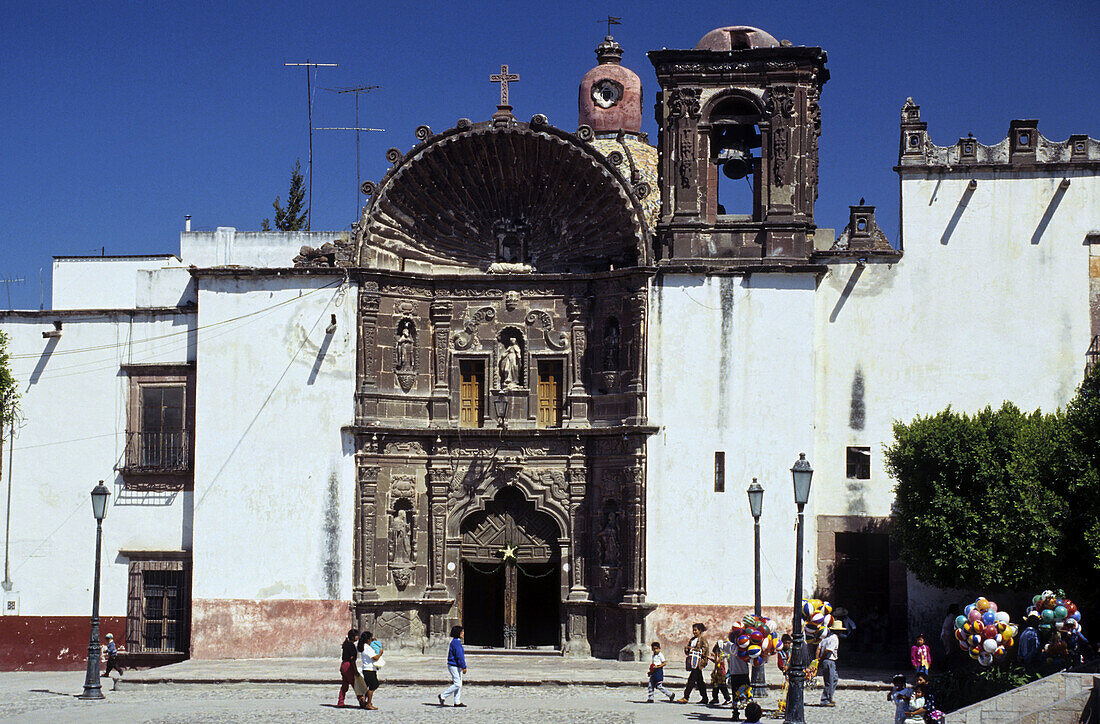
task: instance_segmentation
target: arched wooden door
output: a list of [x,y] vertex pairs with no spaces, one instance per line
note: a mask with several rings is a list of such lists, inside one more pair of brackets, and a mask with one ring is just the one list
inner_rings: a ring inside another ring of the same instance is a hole
[[559,528],[551,517],[538,511],[515,487],[504,487],[483,510],[471,514],[461,523],[462,593],[463,621],[466,628],[466,640],[472,645],[501,646],[508,648],[559,645],[561,589],[560,580]]

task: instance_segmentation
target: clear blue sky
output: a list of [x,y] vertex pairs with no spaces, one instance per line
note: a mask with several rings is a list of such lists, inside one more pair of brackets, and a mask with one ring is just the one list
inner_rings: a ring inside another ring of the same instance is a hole
[[[411,147],[419,123],[442,131],[463,116],[482,121],[494,111],[497,89],[487,78],[505,62],[523,78],[511,90],[518,118],[544,113],[559,128],[576,128],[577,82],[595,62],[593,50],[605,32],[598,19],[608,13],[624,17],[614,33],[625,49],[624,62],[644,80],[647,131],[656,133],[650,110],[657,85],[644,51],[661,47],[688,48],[714,26],[751,24],[798,45],[820,45],[828,51],[832,80],[824,87],[818,224],[839,229],[847,222],[847,206],[866,196],[891,240],[897,239],[898,112],[907,95],[916,98],[935,142],[946,145],[971,132],[986,144],[1002,139],[1012,118],[1038,118],[1043,135],[1061,141],[1073,132],[1100,136],[1095,4],[1056,1],[1038,8],[1033,3],[701,2],[226,2],[7,2],[0,37],[0,200],[0,277],[26,277],[26,284],[10,289],[15,308],[38,308],[40,271],[48,307],[51,255],[177,252],[184,214],[193,214],[194,229],[257,229],[277,194],[284,198],[294,160],[308,156],[304,70],[283,68],[283,61],[339,62],[339,66],[317,70],[316,87],[380,84],[384,90],[361,97],[361,124],[387,130],[362,136],[362,176],[378,180],[386,169],[385,149]],[[314,133],[313,229],[345,229],[357,217],[353,133],[324,131]],[[314,126],[353,126],[353,99],[317,90],[314,101]],[[0,307],[8,307],[7,285],[0,285]]]

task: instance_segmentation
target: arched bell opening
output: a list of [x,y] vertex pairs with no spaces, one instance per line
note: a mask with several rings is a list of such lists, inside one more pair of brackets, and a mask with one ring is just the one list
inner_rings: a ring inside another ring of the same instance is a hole
[[713,180],[712,197],[717,199],[717,215],[741,217],[760,221],[760,206],[761,134],[760,125],[761,115],[755,104],[747,98],[734,95],[718,101],[709,113],[709,133],[710,161],[719,173],[708,173],[708,178]]
[[469,514],[461,521],[460,615],[468,645],[507,648],[561,648],[562,602],[566,594],[561,573],[560,528],[551,516],[540,511],[515,486],[505,486],[482,509]]

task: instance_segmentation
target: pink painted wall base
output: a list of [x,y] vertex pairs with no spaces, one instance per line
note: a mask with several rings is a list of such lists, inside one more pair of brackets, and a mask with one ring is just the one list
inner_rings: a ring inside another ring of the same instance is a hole
[[[680,604],[660,604],[646,619],[647,642],[660,641],[664,650],[678,651],[691,637],[691,628],[694,623],[701,622],[707,627],[706,638],[713,643],[728,634],[731,624],[742,619],[744,615],[753,613],[753,606],[700,605]],[[778,621],[780,633],[791,632],[792,607],[763,606],[762,615]]]
[[192,605],[191,656],[196,659],[222,659],[333,656],[339,659],[341,642],[354,624],[348,601],[338,600],[269,600],[261,601],[242,599],[194,599]]

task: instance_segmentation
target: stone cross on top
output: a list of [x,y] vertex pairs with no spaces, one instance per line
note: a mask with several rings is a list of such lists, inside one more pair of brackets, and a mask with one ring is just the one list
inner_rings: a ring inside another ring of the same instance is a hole
[[501,84],[500,91],[500,105],[502,108],[509,107],[509,82],[518,82],[521,77],[517,74],[510,74],[508,71],[508,65],[501,65],[501,69],[499,74],[493,74],[489,77],[491,82],[497,82]]

